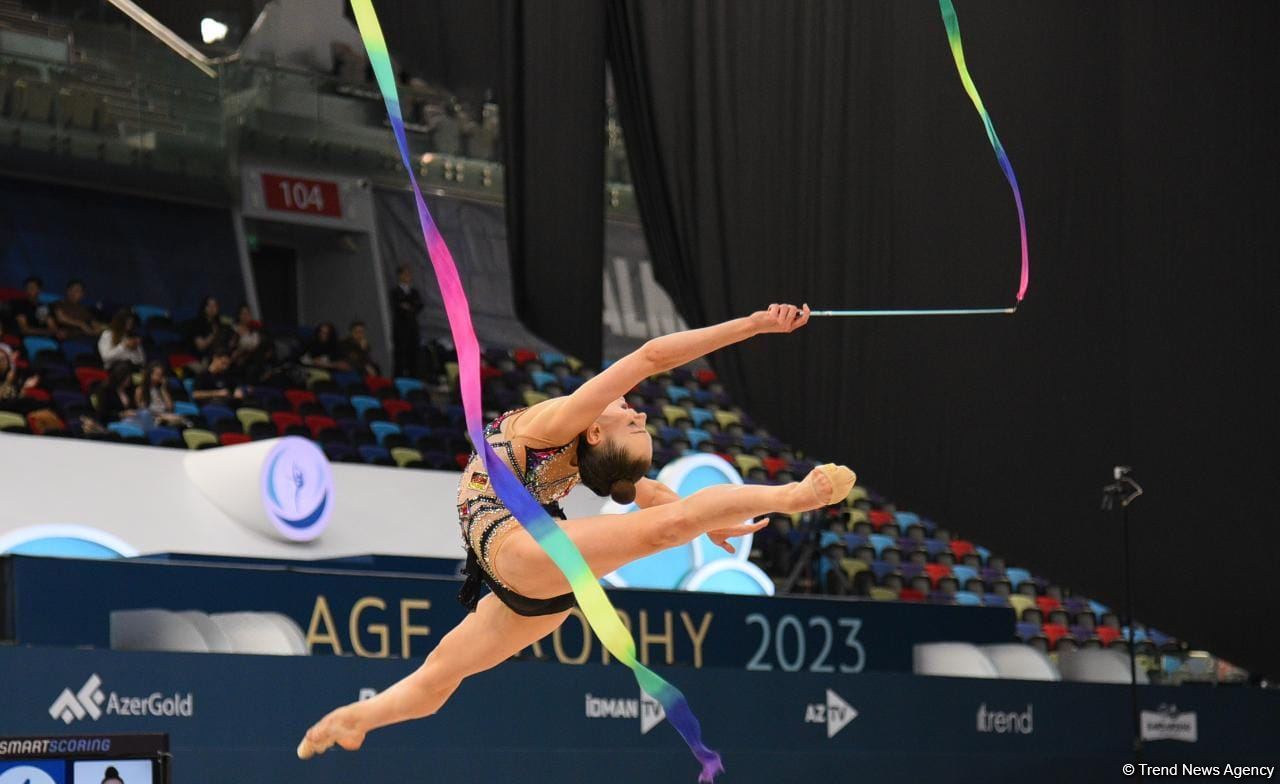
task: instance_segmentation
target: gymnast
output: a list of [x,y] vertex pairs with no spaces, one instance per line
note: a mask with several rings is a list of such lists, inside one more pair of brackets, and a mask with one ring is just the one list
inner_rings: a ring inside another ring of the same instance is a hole
[[[657,338],[608,367],[571,394],[501,415],[485,428],[485,438],[572,540],[597,578],[648,555],[689,542],[704,533],[719,547],[734,553],[730,539],[760,530],[768,521],[744,522],[772,512],[795,513],[814,509],[844,500],[856,480],[845,466],[819,465],[804,480],[780,486],[715,485],[682,499],[664,485],[646,477],[652,458],[652,440],[646,428],[646,415],[631,409],[621,397],[647,377],[674,369],[721,348],[760,334],[792,332],[808,323],[810,308],[775,304],[748,317]],[[439,642],[417,670],[373,698],[335,709],[308,730],[296,751],[303,760],[337,745],[347,750],[358,750],[369,730],[435,714],[465,678],[500,664],[555,630],[576,603],[564,575],[497,497],[480,457],[474,453],[460,480],[457,507],[467,558],[467,579],[458,598],[471,612]],[[566,520],[558,503],[578,482],[624,505],[634,501],[641,509],[631,513]],[[481,583],[489,587],[490,594],[479,599]]]

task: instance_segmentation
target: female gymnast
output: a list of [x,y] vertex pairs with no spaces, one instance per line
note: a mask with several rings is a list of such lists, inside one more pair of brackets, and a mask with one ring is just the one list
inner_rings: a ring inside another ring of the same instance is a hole
[[[845,499],[856,478],[847,467],[828,465],[817,467],[803,480],[782,486],[725,485],[708,487],[682,500],[666,486],[645,477],[652,459],[652,441],[645,427],[646,415],[632,410],[621,397],[647,377],[676,368],[718,349],[766,333],[791,333],[809,321],[809,308],[775,304],[746,318],[656,338],[589,380],[570,395],[504,414],[486,427],[485,437],[536,499],[555,517],[598,577],[659,551],[687,543],[704,533],[717,545],[733,553],[729,539],[760,530],[768,521],[742,523],[768,513],[808,511]],[[348,750],[358,749],[372,729],[435,714],[465,678],[496,666],[553,631],[564,621],[575,602],[564,576],[497,497],[479,457],[473,454],[460,482],[457,507],[467,554],[467,579],[459,598],[472,612],[442,639],[416,671],[373,698],[335,709],[308,730],[297,751],[303,760],[337,745]],[[639,511],[567,521],[557,503],[580,481],[597,494],[625,504],[636,501]],[[491,593],[479,600],[481,581]]]

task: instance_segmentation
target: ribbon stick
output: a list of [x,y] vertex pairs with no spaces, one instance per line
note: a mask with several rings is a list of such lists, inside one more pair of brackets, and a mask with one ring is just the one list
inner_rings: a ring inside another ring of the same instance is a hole
[[855,316],[860,317],[909,316],[984,315],[1013,314],[1025,296],[1029,282],[1029,264],[1027,230],[1022,198],[1015,174],[1006,152],[997,134],[992,120],[984,105],[966,65],[956,12],[952,0],[938,0],[950,47],[960,80],[982,121],[999,165],[1012,191],[1017,211],[1020,235],[1021,266],[1019,286],[1013,306],[1008,308],[969,308],[918,310],[831,310],[813,311],[810,316]]
[[680,733],[702,766],[698,782],[711,782],[723,769],[719,755],[702,743],[700,725],[681,692],[637,660],[635,643],[579,550],[487,443],[483,431],[478,341],[472,323],[468,302],[454,261],[428,209],[415,178],[388,49],[371,0],[351,0],[357,23],[387,108],[389,121],[410,181],[428,253],[439,286],[458,357],[460,383],[467,429],[501,500],[565,576],[588,623],[609,652],[632,670],[640,688],[662,705],[671,724]]

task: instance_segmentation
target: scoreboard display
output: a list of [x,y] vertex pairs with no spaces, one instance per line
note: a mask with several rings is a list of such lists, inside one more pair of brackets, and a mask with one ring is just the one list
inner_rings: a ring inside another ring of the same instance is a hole
[[0,737],[0,784],[169,784],[170,760],[167,734],[132,734],[128,735],[92,735],[24,737]]

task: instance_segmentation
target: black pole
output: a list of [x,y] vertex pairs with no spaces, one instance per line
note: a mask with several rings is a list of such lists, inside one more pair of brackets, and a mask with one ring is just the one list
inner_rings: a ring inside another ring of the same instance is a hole
[[1122,581],[1124,588],[1127,623],[1130,631],[1128,645],[1131,678],[1130,687],[1132,728],[1133,736],[1132,745],[1136,763],[1141,761],[1143,746],[1142,741],[1136,672],[1136,628],[1133,609],[1132,580],[1132,551],[1130,543],[1130,521],[1127,503],[1122,502],[1121,509],[1123,536],[1123,554]]

